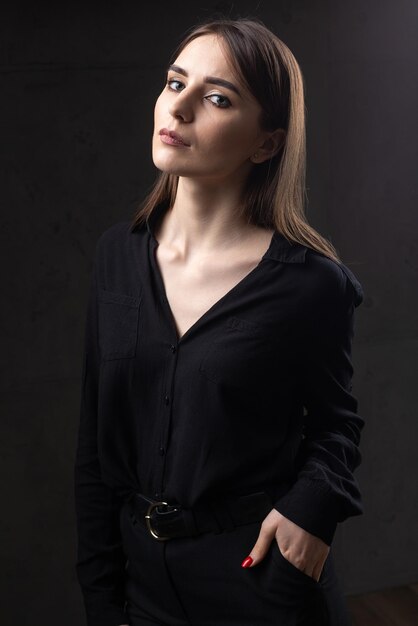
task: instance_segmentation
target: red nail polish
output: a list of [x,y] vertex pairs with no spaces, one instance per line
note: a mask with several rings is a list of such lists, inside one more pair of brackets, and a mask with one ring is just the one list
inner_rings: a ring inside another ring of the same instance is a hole
[[252,557],[249,556],[245,558],[241,565],[241,566],[245,568],[250,566],[253,562],[253,561]]

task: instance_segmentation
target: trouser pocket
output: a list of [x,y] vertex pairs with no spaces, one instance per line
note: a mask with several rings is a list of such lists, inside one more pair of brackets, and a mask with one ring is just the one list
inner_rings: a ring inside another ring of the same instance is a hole
[[317,581],[311,576],[307,574],[298,568],[283,555],[277,542],[275,538],[273,539],[271,547],[273,559],[278,566],[283,568],[289,572],[289,575],[299,579],[302,581],[315,585],[321,584],[326,564],[325,562],[319,581]]

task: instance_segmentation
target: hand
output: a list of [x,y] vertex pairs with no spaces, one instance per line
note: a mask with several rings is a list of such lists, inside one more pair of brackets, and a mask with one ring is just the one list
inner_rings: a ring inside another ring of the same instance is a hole
[[263,560],[270,546],[272,540],[276,540],[280,550],[285,558],[291,562],[296,568],[318,581],[321,575],[324,564],[331,548],[323,540],[300,527],[273,508],[262,523],[259,535],[255,544],[249,555],[254,560],[249,567],[256,565]]

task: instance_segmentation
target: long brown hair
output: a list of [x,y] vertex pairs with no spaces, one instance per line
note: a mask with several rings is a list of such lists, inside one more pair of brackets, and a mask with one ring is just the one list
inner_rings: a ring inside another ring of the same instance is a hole
[[[274,228],[283,234],[287,239],[312,248],[338,262],[340,258],[334,246],[308,223],[305,213],[306,191],[306,145],[304,80],[300,67],[289,48],[257,18],[218,18],[202,22],[190,29],[172,54],[169,64],[173,63],[184,48],[197,37],[208,34],[216,34],[237,76],[254,96],[262,108],[261,129],[270,131],[280,128],[286,129],[286,138],[280,149],[270,160],[254,165],[247,179],[241,210],[249,222],[269,228]],[[142,223],[159,204],[173,206],[178,183],[178,176],[160,171],[149,193],[136,209],[131,226],[132,230]]]

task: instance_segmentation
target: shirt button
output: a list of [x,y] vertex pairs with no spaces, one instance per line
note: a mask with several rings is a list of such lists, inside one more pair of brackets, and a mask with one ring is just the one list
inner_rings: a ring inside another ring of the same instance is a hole
[[160,447],[159,450],[160,455],[164,455],[165,454],[165,450],[164,447]]
[[174,353],[176,352],[176,346],[172,344],[170,347],[170,348],[173,354]]
[[169,402],[169,396],[167,395],[165,395],[164,399],[166,406]]

